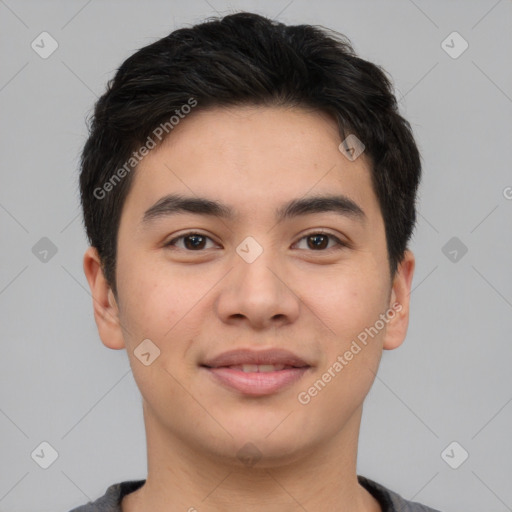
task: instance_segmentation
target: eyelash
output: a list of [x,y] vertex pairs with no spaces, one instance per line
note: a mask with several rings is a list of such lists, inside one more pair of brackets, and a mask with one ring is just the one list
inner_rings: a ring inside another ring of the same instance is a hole
[[[336,246],[325,249],[313,250],[308,251],[315,252],[329,252],[332,250],[339,250],[345,248],[349,246],[349,244],[341,241],[337,236],[327,232],[321,231],[313,231],[303,236],[299,239],[297,243],[314,235],[326,236],[331,239],[335,241]],[[196,235],[207,239],[212,240],[211,238],[206,235],[195,231],[190,231],[179,236],[171,240],[165,244],[165,247],[172,247],[176,246],[176,241],[192,236]],[[207,249],[200,249],[196,251],[193,250],[178,248],[187,252],[203,252]]]

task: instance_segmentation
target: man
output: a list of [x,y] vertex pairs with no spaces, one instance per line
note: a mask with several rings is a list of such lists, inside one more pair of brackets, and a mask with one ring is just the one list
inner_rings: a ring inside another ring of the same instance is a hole
[[84,256],[84,270],[92,292],[95,317],[101,339],[111,349],[126,348],[135,380],[142,394],[148,457],[148,478],[111,484],[104,496],[75,512],[272,511],[432,511],[356,473],[357,447],[364,400],[374,380],[383,350],[398,348],[406,336],[415,255],[406,247],[416,222],[415,200],[421,172],[420,156],[408,123],[399,114],[389,81],[380,68],[357,57],[346,38],[312,26],[286,26],[252,13],[239,13],[179,30],[137,52],[125,61],[96,105],[90,135],[83,152],[80,185],[85,224],[91,246]]

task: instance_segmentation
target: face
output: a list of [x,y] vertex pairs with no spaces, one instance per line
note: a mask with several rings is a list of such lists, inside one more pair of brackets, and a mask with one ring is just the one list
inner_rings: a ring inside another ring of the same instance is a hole
[[265,461],[294,457],[335,441],[340,432],[355,419],[374,379],[383,349],[393,349],[401,343],[407,330],[409,293],[415,259],[409,251],[394,279],[389,274],[384,223],[371,185],[370,164],[364,153],[352,161],[338,149],[341,141],[335,122],[325,115],[300,109],[239,107],[195,112],[175,127],[170,137],[141,161],[123,208],[118,237],[117,300],[108,292],[91,248],[83,261],[97,304],[105,303],[103,314],[97,305],[96,317],[103,342],[111,348],[126,348],[144,403],[146,422],[176,442],[215,456],[235,458],[251,448]]

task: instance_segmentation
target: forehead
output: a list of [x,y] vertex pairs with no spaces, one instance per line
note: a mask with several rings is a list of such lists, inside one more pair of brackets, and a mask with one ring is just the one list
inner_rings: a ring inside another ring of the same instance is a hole
[[276,210],[283,202],[306,196],[341,193],[360,205],[369,216],[378,215],[377,200],[372,188],[369,160],[364,153],[352,162],[339,149],[341,139],[336,122],[327,114],[298,108],[245,106],[214,108],[194,112],[180,121],[161,145],[151,151],[138,165],[125,205],[126,210],[137,210],[139,215],[142,208],[152,205],[167,193],[174,193],[211,198],[230,205],[234,211],[242,215],[254,213],[260,206],[273,204]]

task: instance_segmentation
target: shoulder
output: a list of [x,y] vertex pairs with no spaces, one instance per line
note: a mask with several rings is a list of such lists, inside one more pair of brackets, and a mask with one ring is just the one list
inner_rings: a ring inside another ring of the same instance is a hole
[[382,508],[383,512],[441,512],[420,503],[406,500],[397,493],[370,479],[360,475],[358,475],[358,482],[377,499]]
[[121,512],[120,504],[122,499],[125,495],[138,489],[145,483],[145,480],[132,480],[130,481],[125,481],[114,484],[108,487],[104,495],[94,501],[70,510],[69,512]]

